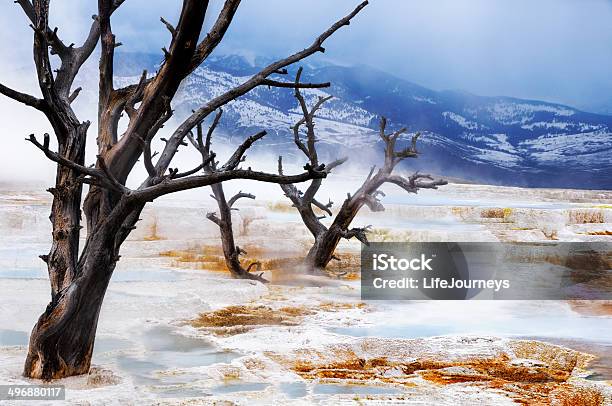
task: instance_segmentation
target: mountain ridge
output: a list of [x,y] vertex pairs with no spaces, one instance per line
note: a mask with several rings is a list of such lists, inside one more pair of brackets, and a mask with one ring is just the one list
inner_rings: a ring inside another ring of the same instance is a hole
[[[380,141],[377,135],[378,117],[384,114],[395,128],[406,126],[423,134],[419,143],[422,154],[420,159],[409,161],[411,169],[428,170],[474,181],[513,186],[612,189],[612,117],[583,111],[561,104],[503,96],[480,96],[464,91],[450,90],[438,91],[427,88],[364,65],[347,67],[320,63],[310,63],[303,75],[303,81],[332,82],[331,88],[306,90],[302,92],[310,105],[320,96],[335,96],[319,113],[317,125],[322,156],[348,155],[357,158],[359,162],[374,161],[372,154],[380,150]],[[270,133],[259,148],[285,150],[293,145],[289,127],[301,117],[291,90],[259,87],[226,107],[221,130],[232,136],[265,129]],[[237,55],[210,58],[185,81],[172,105],[179,115],[185,115],[209,99],[242,82],[258,70],[258,64],[268,62],[262,58],[249,61]],[[129,82],[137,80],[138,73],[130,66],[153,69],[158,58],[145,54],[137,55],[119,54],[117,74],[120,81]],[[291,68],[286,80],[290,79],[297,68]]]

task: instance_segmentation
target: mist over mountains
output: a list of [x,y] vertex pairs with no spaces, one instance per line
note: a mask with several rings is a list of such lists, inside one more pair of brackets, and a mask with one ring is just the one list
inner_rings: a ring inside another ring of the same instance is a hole
[[[326,64],[304,64],[303,82],[332,82],[331,88],[303,91],[309,106],[320,96],[333,95],[333,99],[320,110],[316,124],[322,157],[349,156],[351,160],[368,165],[380,162],[383,147],[377,133],[380,114],[386,116],[392,128],[407,127],[410,132],[421,132],[419,143],[420,157],[407,163],[411,168],[481,183],[533,187],[612,189],[612,116],[588,113],[565,105],[506,97],[483,97],[460,91],[434,91],[366,66],[338,66]],[[268,134],[257,147],[286,155],[300,155],[293,144],[290,126],[301,118],[292,90],[260,87],[227,106],[219,129],[229,137],[244,137],[260,130],[267,130]],[[177,115],[185,115],[208,100],[243,82],[269,61],[262,58],[246,58],[234,55],[211,58],[187,79],[173,103]],[[136,82],[143,68],[154,71],[160,59],[159,55],[118,53],[116,72],[118,82]],[[291,70],[285,80],[292,80],[295,70]]]

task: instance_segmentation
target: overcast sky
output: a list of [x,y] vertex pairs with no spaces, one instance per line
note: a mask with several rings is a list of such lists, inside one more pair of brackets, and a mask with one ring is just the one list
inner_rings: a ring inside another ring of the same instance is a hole
[[[372,0],[370,4],[348,29],[344,29],[328,42],[326,57],[338,63],[366,63],[422,85],[436,89],[461,89],[484,95],[506,95],[562,102],[581,107],[611,100],[612,83],[612,0]],[[357,4],[356,0],[244,0],[221,53],[238,52],[267,55],[281,55],[303,48],[318,33]],[[126,0],[113,22],[118,39],[125,44],[122,50],[160,52],[160,48],[168,43],[168,34],[159,21],[160,16],[175,22],[182,2],[178,0]],[[31,31],[18,7],[7,0],[1,5],[0,22],[0,55],[2,62],[1,72],[31,64]],[[53,23],[59,26],[63,36],[77,43],[84,35],[96,6],[94,1],[56,0],[51,2]],[[222,1],[212,0],[213,9],[206,20],[211,22]]]
[[[612,113],[612,0],[371,0],[371,4],[349,26],[344,28],[327,42],[325,58],[339,64],[367,64],[424,86],[436,89],[460,89],[482,95],[503,95],[559,102],[592,111],[605,108]],[[334,21],[346,14],[358,4],[358,0],[244,0],[235,20],[219,53],[282,56],[303,48]],[[113,18],[113,27],[123,52],[140,51],[160,53],[161,46],[169,46],[169,34],[159,20],[161,16],[176,23],[182,2],[178,0],[127,0]],[[7,0],[0,3],[0,81],[26,91],[37,92],[31,52],[32,32],[25,17],[18,6]],[[31,153],[31,147],[22,141],[25,134],[48,127],[42,115],[0,97],[0,110],[3,116],[17,118],[3,121],[2,130],[18,141],[13,150],[0,151],[0,161],[5,177],[21,176],[22,171],[14,163]],[[67,42],[82,43],[98,2],[77,0],[52,0],[51,24],[59,26],[60,36]],[[222,0],[211,0],[212,7],[206,22],[210,26],[222,4]],[[52,164],[37,163],[33,171],[52,171]],[[95,106],[82,117],[95,117]]]

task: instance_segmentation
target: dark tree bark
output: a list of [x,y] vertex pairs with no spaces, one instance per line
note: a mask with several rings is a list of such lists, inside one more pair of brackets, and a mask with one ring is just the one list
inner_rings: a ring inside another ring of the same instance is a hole
[[[258,275],[251,273],[251,269],[261,271],[261,264],[257,261],[249,264],[246,268],[241,264],[240,256],[247,253],[236,244],[233,231],[232,210],[237,210],[233,206],[241,198],[255,199],[254,195],[240,191],[228,200],[225,195],[222,183],[218,183],[211,186],[212,193],[211,197],[216,201],[220,216],[213,212],[207,213],[206,217],[219,227],[225,263],[230,273],[234,278],[256,280],[265,283],[269,282],[262,275],[262,271]],[[202,123],[197,124],[197,135],[189,134],[188,138],[194,147],[200,154],[202,158],[201,166],[206,173],[213,173],[217,168],[216,154],[211,149],[211,142],[212,136],[221,118],[223,112],[220,108],[205,138],[203,134]],[[248,139],[243,145],[244,149],[248,148],[248,144],[265,135],[264,131]],[[234,160],[237,166],[243,159]]]
[[[294,184],[282,184],[281,188],[297,210],[302,220],[315,239],[304,261],[308,272],[325,269],[332,259],[339,259],[333,255],[341,239],[355,238],[365,244],[369,244],[367,237],[369,226],[361,228],[351,228],[351,223],[364,205],[372,211],[384,211],[384,207],[378,197],[385,194],[378,189],[385,183],[395,184],[410,193],[415,193],[422,188],[435,189],[439,186],[447,184],[443,179],[434,180],[430,175],[415,173],[407,178],[393,173],[396,167],[403,159],[419,157],[416,145],[419,134],[414,135],[409,146],[398,150],[396,144],[400,136],[407,130],[405,128],[386,135],[386,119],[382,116],[380,126],[380,136],[385,145],[385,156],[383,166],[377,170],[373,167],[363,184],[353,195],[349,194],[334,217],[332,210],[333,202],[322,203],[315,197],[322,183],[322,178],[312,180],[305,192],[300,191]],[[315,114],[331,97],[322,97],[309,109],[300,91],[300,82],[302,67],[297,72],[295,83],[295,95],[303,116],[293,127],[294,142],[298,148],[308,159],[311,167],[318,167],[319,161],[316,147]],[[315,212],[315,207],[334,219],[328,228],[320,221],[326,216],[318,216]],[[326,173],[345,162],[348,158],[342,158],[327,165],[324,170]],[[305,127],[306,143],[301,139],[301,126]],[[279,174],[283,174],[282,160],[279,159],[278,168]]]
[[[288,176],[238,169],[247,149],[264,134],[248,138],[224,165],[205,170],[206,162],[184,173],[169,166],[191,130],[214,111],[259,86],[294,88],[297,84],[271,79],[271,75],[282,73],[284,68],[324,49],[323,42],[352,19],[368,4],[366,0],[351,13],[334,24],[305,49],[266,67],[240,85],[209,101],[184,120],[166,141],[165,148],[159,156],[151,151],[151,142],[173,114],[171,102],[183,80],[208,57],[222,40],[240,4],[240,0],[226,0],[211,30],[198,43],[209,1],[184,0],[176,28],[166,20],[160,19],[173,36],[167,51],[164,47],[164,61],[158,72],[151,76],[144,72],[139,83],[116,89],[113,83],[114,50],[119,45],[112,31],[111,17],[124,0],[98,0],[98,14],[94,18],[88,35],[81,46],[67,45],[60,39],[57,28],[50,29],[48,22],[50,0],[16,0],[34,29],[34,60],[42,99],[29,95],[0,84],[0,93],[44,113],[53,129],[58,146],[57,152],[50,149],[50,136],[46,133],[41,144],[33,134],[26,139],[57,164],[56,185],[49,190],[53,195],[50,219],[53,231],[51,251],[40,257],[47,263],[51,288],[51,300],[32,331],[23,375],[33,378],[53,379],[86,373],[90,367],[100,309],[106,290],[119,257],[120,247],[135,227],[146,204],[163,195],[193,188],[214,185],[233,179],[249,179],[282,184],[300,182],[326,176],[324,169],[307,166],[303,174]],[[74,80],[84,62],[91,56],[100,41],[99,87],[97,143],[98,153],[96,165],[85,165],[86,134],[90,123],[80,121],[71,106],[81,89],[73,89]],[[124,185],[138,160],[143,160],[148,176],[134,191]],[[86,214],[86,244],[80,250],[81,210]],[[118,122],[124,112],[130,119],[124,134],[118,134]],[[51,69],[50,54],[59,56],[61,66],[55,71]],[[83,184],[90,185],[87,197],[82,200]],[[298,84],[302,87],[324,87],[330,84]]]
[[235,244],[232,225],[232,215],[233,203],[240,198],[256,199],[254,195],[240,192],[232,197],[229,201],[226,199],[222,185],[221,183],[210,186],[213,192],[213,196],[217,203],[219,210],[219,217],[214,213],[208,213],[206,217],[219,226],[225,262],[231,274],[234,278],[256,280],[265,283],[269,282],[263,276],[263,271],[258,274],[251,273],[252,269],[256,271],[261,271],[261,263],[257,261],[251,263],[245,268],[241,263],[240,256],[248,253]]

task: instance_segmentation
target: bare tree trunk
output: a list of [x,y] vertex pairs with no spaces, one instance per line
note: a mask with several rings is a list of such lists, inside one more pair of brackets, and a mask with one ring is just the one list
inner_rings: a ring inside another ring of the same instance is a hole
[[[330,227],[316,235],[314,244],[311,247],[305,259],[305,263],[308,272],[312,273],[326,268],[330,261],[335,258],[334,253],[338,245],[342,238],[350,238],[346,230],[348,230],[352,221],[358,213],[360,208],[356,207],[351,208],[346,200]],[[353,229],[348,232],[354,234],[350,236],[356,236],[357,230],[361,230],[365,233],[365,229]]]
[[[262,273],[255,275],[250,272],[253,267],[259,271],[262,263],[256,261],[244,268],[240,262],[240,255],[247,253],[235,244],[233,229],[232,216],[233,205],[241,198],[255,199],[254,195],[247,193],[239,192],[228,200],[225,195],[221,182],[211,185],[212,192],[219,210],[219,217],[212,211],[205,216],[217,225],[220,231],[223,252],[226,265],[231,274],[235,278],[257,280],[264,283],[269,282],[262,277]],[[205,173],[212,174],[217,170],[218,163],[215,159],[216,155],[211,149],[211,138],[222,117],[223,110],[219,109],[204,138],[203,123],[199,122],[196,126],[197,135],[190,133],[187,137],[196,150],[201,154],[202,160],[201,167]],[[265,135],[264,131],[248,138],[243,145],[247,148],[258,139]],[[244,159],[233,156],[229,159],[239,165]]]
[[63,286],[52,298],[44,313],[40,316],[31,333],[29,347],[24,369],[24,376],[48,380],[86,373],[89,369],[94,346],[94,341],[99,313],[106,290],[118,259],[118,248],[127,235],[122,226],[125,218],[131,218],[130,214],[135,212],[131,204],[120,204],[116,212],[90,233],[74,272],[69,281],[66,276],[63,280]]
[[[72,281],[76,272],[79,248],[79,238],[81,226],[81,209],[82,183],[77,180],[79,173],[71,169],[57,165],[55,187],[48,189],[53,196],[50,218],[52,225],[53,244],[48,255],[40,257],[47,263],[49,276],[52,290],[51,295],[53,300],[58,294],[63,289]],[[59,154],[66,158],[84,164],[85,142],[87,126],[77,124],[64,139],[67,140],[59,144]]]
[[226,265],[234,278],[257,280],[264,283],[269,282],[263,278],[261,273],[258,275],[251,273],[252,267],[259,271],[262,265],[258,262],[254,262],[250,264],[245,269],[240,262],[240,255],[247,253],[235,244],[231,212],[233,203],[240,198],[250,198],[254,200],[255,196],[241,192],[236,195],[228,202],[225,196],[222,184],[219,183],[211,186],[214,196],[219,208],[219,218],[213,213],[207,213],[207,218],[219,226],[221,237],[222,247]]
[[99,313],[106,290],[116,263],[112,252],[106,247],[96,247],[95,258],[89,259],[77,269],[79,276],[52,302],[48,305],[46,310],[39,318],[31,334],[28,352],[24,368],[24,376],[47,380],[87,373],[90,367]]
[[[24,369],[24,375],[33,378],[51,379],[81,373],[76,371],[87,371],[91,354],[80,354],[63,352],[89,348],[91,345],[81,345],[83,340],[87,340],[88,334],[78,328],[68,328],[67,324],[81,322],[81,317],[74,317],[77,309],[83,313],[88,311],[86,307],[77,305],[81,300],[76,297],[81,295],[82,288],[75,289],[74,281],[79,273],[78,259],[81,210],[80,209],[82,189],[80,182],[76,181],[78,174],[64,166],[58,166],[55,188],[49,189],[54,196],[50,218],[53,232],[53,243],[48,256],[41,256],[47,263],[51,289],[51,301],[32,330],[27,360]],[[73,142],[69,146],[60,146],[61,154],[80,163],[84,160],[84,146]],[[70,141],[80,139],[76,137],[69,137]]]

